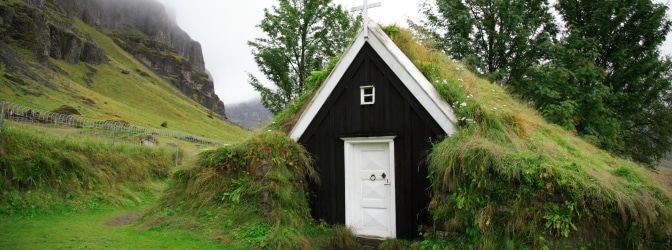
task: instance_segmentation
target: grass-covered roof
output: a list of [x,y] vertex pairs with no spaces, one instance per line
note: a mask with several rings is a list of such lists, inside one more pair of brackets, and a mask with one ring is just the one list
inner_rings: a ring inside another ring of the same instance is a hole
[[[463,244],[489,249],[505,244],[534,246],[569,247],[591,246],[606,247],[654,248],[665,242],[672,229],[670,192],[655,182],[653,177],[656,173],[634,163],[611,155],[569,131],[545,121],[537,111],[513,97],[504,87],[493,84],[471,72],[463,65],[448,58],[444,53],[430,49],[418,42],[410,31],[391,26],[384,29],[401,50],[409,57],[441,94],[444,99],[452,105],[459,120],[459,132],[435,145],[429,158],[432,200],[428,205],[435,221],[435,230]],[[307,93],[277,116],[272,128],[289,131],[313,93]],[[319,82],[324,79],[334,65],[325,71],[315,72],[311,80]]]
[[582,246],[648,248],[662,242],[671,231],[670,195],[650,178],[654,173],[639,165],[613,156],[558,126],[546,122],[538,112],[514,98],[503,88],[478,77],[463,66],[450,60],[442,53],[425,48],[414,39],[410,32],[388,27],[389,35],[452,105],[460,121],[460,129],[456,134],[435,145],[429,159],[432,184],[432,202],[428,205],[440,229],[471,239],[478,246],[488,248],[507,241],[535,246],[548,245],[578,247]]

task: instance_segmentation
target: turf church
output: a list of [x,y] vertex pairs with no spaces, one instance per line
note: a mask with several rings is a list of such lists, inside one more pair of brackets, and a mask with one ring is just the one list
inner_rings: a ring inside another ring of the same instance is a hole
[[313,189],[311,200],[312,217],[334,224],[344,224],[351,227],[358,236],[380,238],[413,238],[418,236],[418,225],[430,223],[427,207],[429,200],[429,184],[426,158],[433,143],[456,131],[456,118],[449,104],[442,99],[432,85],[382,30],[366,16],[367,8],[381,5],[376,3],[367,5],[365,0],[362,10],[365,22],[362,29],[303,112],[290,133],[290,137],[302,144],[315,157],[315,166],[320,176],[321,184]]

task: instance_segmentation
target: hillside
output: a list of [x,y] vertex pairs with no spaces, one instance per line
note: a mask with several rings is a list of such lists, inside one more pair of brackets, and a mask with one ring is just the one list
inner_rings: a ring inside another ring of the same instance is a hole
[[200,45],[194,41],[168,17],[162,5],[151,0],[45,1],[41,0],[27,1],[12,0],[0,2],[0,83],[0,99],[39,109],[53,110],[63,105],[75,107],[82,116],[96,119],[122,121],[142,126],[158,128],[165,121],[170,129],[183,131],[197,135],[227,141],[238,141],[247,134],[242,129],[227,122],[223,103],[214,93],[214,86],[206,72]]

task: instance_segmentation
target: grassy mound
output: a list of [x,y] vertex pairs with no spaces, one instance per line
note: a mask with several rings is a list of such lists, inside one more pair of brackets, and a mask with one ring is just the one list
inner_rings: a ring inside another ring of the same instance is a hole
[[[160,227],[169,226],[183,229],[203,231],[213,239],[219,240],[224,244],[246,248],[294,249],[305,249],[320,243],[308,240],[313,236],[322,235],[333,230],[322,224],[312,225],[307,198],[309,184],[317,181],[317,175],[311,165],[311,161],[304,148],[281,133],[262,133],[245,142],[201,153],[195,165],[176,172],[172,177],[170,186],[157,206],[145,216],[146,227]],[[333,244],[355,244],[334,242]]]
[[436,145],[429,159],[433,198],[429,207],[441,236],[462,247],[472,246],[477,248],[490,249],[505,247],[516,248],[523,246],[557,248],[591,246],[601,248],[656,248],[666,243],[672,230],[672,218],[670,196],[651,180],[652,172],[631,162],[614,157],[560,127],[547,123],[537,112],[513,99],[504,89],[479,78],[465,70],[465,66],[450,60],[442,53],[430,50],[416,42],[410,32],[394,27],[387,27],[388,34],[434,85],[444,98],[451,103],[460,121],[459,132]]
[[168,178],[170,168],[174,163],[174,151],[166,148],[118,144],[111,153],[110,146],[97,141],[57,136],[24,127],[3,126],[0,138],[0,214],[22,214],[57,209],[86,209],[103,204],[135,204],[143,201],[142,192],[148,190],[149,181]]

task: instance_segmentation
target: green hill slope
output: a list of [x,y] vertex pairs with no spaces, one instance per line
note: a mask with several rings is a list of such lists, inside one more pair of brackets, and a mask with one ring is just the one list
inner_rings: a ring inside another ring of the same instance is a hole
[[[0,99],[38,109],[53,110],[63,105],[68,105],[76,108],[82,116],[95,119],[122,121],[141,126],[159,128],[163,122],[167,122],[168,129],[184,131],[196,135],[224,141],[237,142],[247,136],[248,132],[223,120],[214,112],[182,94],[177,89],[119,46],[120,42],[115,42],[112,30],[91,27],[75,17],[68,17],[48,6],[40,10],[18,1],[3,1],[0,5],[0,11],[12,17],[15,25],[10,28],[2,27],[5,35],[0,35]],[[37,38],[25,34],[32,34],[30,30],[24,31],[15,29],[30,29],[31,23],[42,21],[49,23],[51,32],[51,43],[64,42],[59,48],[73,48],[66,45],[83,41],[84,46],[90,44],[101,49],[106,57],[102,63],[79,61],[75,63],[38,53],[30,41]],[[175,53],[160,51],[155,53],[175,58],[175,62],[189,62]],[[54,39],[54,36],[65,37],[69,39]],[[68,27],[63,30],[53,27],[60,26]]]

